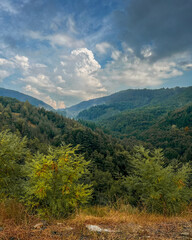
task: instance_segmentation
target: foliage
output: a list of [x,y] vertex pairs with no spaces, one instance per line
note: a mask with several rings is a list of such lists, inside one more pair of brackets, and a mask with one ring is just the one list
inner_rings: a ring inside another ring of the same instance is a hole
[[[51,168],[56,153],[62,142],[69,144],[73,147],[80,144],[76,154],[83,154],[86,161],[90,161],[90,174],[85,174],[83,179],[76,180],[79,183],[91,183],[93,186],[93,191],[91,204],[98,204],[107,205],[112,202],[113,203],[119,198],[127,201],[126,195],[127,191],[127,183],[122,185],[122,180],[125,176],[128,180],[130,176],[134,176],[132,156],[133,150],[133,146],[141,144],[148,148],[160,147],[164,149],[164,162],[170,167],[163,171],[165,164],[161,165],[162,171],[165,175],[170,173],[167,169],[175,170],[168,163],[173,163],[190,162],[192,158],[192,131],[191,118],[192,108],[190,104],[182,108],[170,112],[170,106],[153,106],[125,111],[117,115],[112,113],[121,111],[126,104],[121,102],[119,108],[117,101],[115,111],[111,112],[111,107],[100,106],[106,109],[106,117],[110,113],[111,117],[100,122],[100,126],[107,126],[109,134],[113,130],[114,136],[119,136],[123,139],[118,139],[106,134],[99,128],[97,123],[82,121],[79,122],[66,118],[55,113],[31,106],[28,102],[22,103],[14,99],[0,97],[0,130],[10,129],[9,134],[14,133],[20,140],[20,144],[13,150],[17,140],[10,136],[10,141],[5,144],[9,150],[7,156],[2,154],[0,161],[11,161],[10,152],[17,153],[22,145],[20,136],[25,137],[24,152],[21,150],[15,158],[13,171],[7,170],[10,175],[16,177],[9,177],[5,174],[6,170],[0,171],[0,179],[9,178],[11,188],[9,189],[2,185],[0,192],[8,197],[18,197],[20,193],[23,197],[23,185],[31,191],[37,187],[39,177],[35,178],[31,177],[26,178],[25,173],[25,158],[27,162],[28,175],[34,173],[36,164],[34,164],[39,162],[39,169],[43,171],[42,166],[45,165],[47,160],[50,164],[46,169],[48,176],[55,177],[55,170]],[[58,199],[56,206],[51,202],[54,198],[49,198],[49,194],[53,194],[53,191],[46,188],[50,187],[50,179],[42,179],[40,184],[45,184],[45,191],[40,191],[46,193],[45,198],[40,198],[35,192],[31,192],[25,199],[29,198],[28,205],[33,209],[44,211],[56,215],[57,209],[62,208],[61,214],[66,209],[69,213],[73,211],[75,207],[61,205]],[[130,192],[132,204],[144,204],[134,189]],[[33,162],[28,162],[29,153],[26,149],[26,146],[33,155],[34,153]],[[143,96],[147,102],[148,91],[143,91]],[[189,90],[188,99],[190,101],[191,92]],[[64,198],[60,191],[59,199]],[[12,165],[1,165],[7,168]],[[177,206],[178,199],[173,205]],[[160,92],[158,98],[162,98]],[[49,150],[49,146],[53,147]]]
[[[155,147],[156,148],[163,148],[165,156],[167,162],[174,161],[176,160],[180,162],[190,162],[192,158],[192,120],[192,104],[190,103],[183,107],[173,110],[171,105],[164,106],[148,107],[126,111],[122,112],[111,117],[108,117],[104,119],[100,119],[96,122],[91,122],[97,126],[103,128],[105,132],[110,133],[115,137],[124,138],[124,145],[129,144],[134,141],[137,146],[140,140],[142,145],[146,144],[145,145],[149,148]],[[89,122],[87,124],[81,120],[83,124],[88,126]]]
[[187,186],[191,170],[188,165],[184,165],[180,168],[176,170],[173,166],[169,165],[167,167],[163,167],[163,155],[161,150],[157,149],[151,153],[147,150],[142,147],[137,147],[136,152],[133,157],[132,162],[134,169],[132,175],[126,178],[124,184],[130,196],[130,201],[134,204],[139,205],[145,208],[150,212],[167,214],[169,215],[178,213],[182,211],[190,201],[192,198],[192,190]]
[[[123,169],[123,174],[127,174],[129,166],[127,163],[127,150],[132,148],[133,143],[131,140],[122,147],[121,141],[117,140],[106,134],[101,129],[94,129],[94,131],[87,127],[82,126],[81,124],[73,120],[68,119],[53,112],[51,112],[31,106],[28,102],[22,103],[14,99],[0,97],[1,108],[0,119],[0,130],[9,128],[11,132],[17,132],[28,138],[27,146],[34,155],[38,151],[41,153],[46,154],[48,150],[49,145],[56,147],[61,145],[61,143],[70,144],[74,147],[79,144],[80,146],[78,153],[84,154],[84,159],[91,162],[91,177],[86,181],[95,181],[94,176],[97,177],[93,173],[95,169],[102,171],[102,174],[107,176],[109,171],[112,175],[113,180],[122,173],[119,172]],[[100,194],[95,193],[94,196],[95,203],[101,201]],[[105,199],[108,199],[107,194],[103,188],[101,195],[105,195]],[[118,155],[123,160],[119,161]]]
[[24,175],[24,168],[23,166],[25,158],[26,160],[29,156],[29,152],[26,147],[26,138],[22,138],[8,131],[4,131],[0,132],[0,167],[0,194],[1,198],[6,197],[19,197],[22,193],[22,188],[24,180],[23,181]]
[[145,107],[153,107],[162,106],[166,108],[168,106],[173,109],[183,106],[191,102],[191,97],[192,87],[183,88],[175,87],[177,88],[165,89],[166,88],[152,90],[148,89],[130,89],[123,91],[121,91],[103,98],[99,98],[83,102],[70,108],[68,108],[68,112],[73,111],[73,115],[76,111],[77,115],[78,113],[77,118],[87,120],[95,120],[93,121],[101,120],[105,120],[122,112],[133,109],[137,109]]
[[44,214],[46,213],[56,217],[65,216],[73,212],[77,208],[81,205],[87,203],[90,197],[92,191],[90,189],[91,186],[88,184],[83,184],[82,179],[83,176],[88,173],[87,169],[89,162],[85,161],[82,155],[76,154],[78,147],[73,148],[70,146],[62,146],[54,149],[50,148],[47,155],[37,153],[31,161],[27,163],[28,181],[27,180],[26,193],[25,200],[27,205],[32,209],[37,209],[38,213]]

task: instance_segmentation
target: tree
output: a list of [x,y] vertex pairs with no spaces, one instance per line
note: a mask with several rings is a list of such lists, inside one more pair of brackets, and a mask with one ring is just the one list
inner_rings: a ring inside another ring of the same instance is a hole
[[7,131],[4,131],[0,132],[0,194],[1,198],[4,197],[18,197],[22,194],[24,173],[24,163],[25,159],[29,156],[29,152],[26,147],[27,142],[26,138],[22,138],[6,130]]
[[65,146],[63,145],[59,147],[54,149],[50,147],[49,151],[47,155],[37,153],[32,160],[32,161],[27,164],[28,179],[26,189],[26,197],[25,195],[26,204],[32,209],[36,209],[41,214],[48,214],[55,217],[66,216],[72,213],[81,205],[87,203],[91,195],[90,185],[82,184],[82,179],[88,172],[87,168],[90,162],[85,161],[82,155],[76,153],[78,147],[73,148],[70,146]]
[[176,170],[176,166],[168,165],[167,167],[163,167],[163,155],[161,150],[157,149],[151,153],[147,150],[142,147],[137,147],[134,155],[132,159],[132,163],[134,168],[132,175],[126,178],[124,183],[130,196],[130,200],[132,204],[136,204],[145,208],[150,212],[161,213],[169,215],[178,213],[182,211],[190,201],[192,198],[192,190],[187,186],[191,170],[188,165],[184,165],[180,168]]

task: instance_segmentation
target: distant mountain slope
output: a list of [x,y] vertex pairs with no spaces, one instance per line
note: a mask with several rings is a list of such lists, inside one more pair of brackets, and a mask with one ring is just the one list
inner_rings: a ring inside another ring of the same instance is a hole
[[47,104],[42,101],[25,94],[19,92],[14,90],[4,89],[5,88],[0,88],[0,96],[5,97],[15,98],[20,101],[23,102],[27,101],[31,104],[37,107],[42,107],[48,110],[53,110],[53,108]]
[[[33,106],[27,102],[24,103],[12,98],[4,97],[0,97],[0,131],[8,129],[12,132],[28,138],[27,145],[33,154],[37,152],[47,154],[50,144],[54,147],[63,144],[69,144],[73,146],[80,145],[79,148],[78,153],[83,153],[86,160],[90,161],[90,167],[89,165],[90,174],[86,174],[84,181],[87,183],[93,183],[92,203],[97,204],[105,204],[110,201],[111,203],[111,198],[109,192],[115,197],[119,187],[119,180],[118,176],[126,176],[130,173],[129,155],[127,150],[132,150],[134,142],[130,141],[130,144],[122,145],[120,140],[111,137],[99,129],[91,130],[90,128],[86,127],[74,120],[66,118],[52,111],[47,111],[43,108],[38,108]],[[114,186],[116,186],[116,189],[114,193]]]
[[[138,90],[131,90],[122,91],[101,99],[96,99],[95,104],[96,105],[82,111],[77,115],[77,118],[96,121],[99,120],[103,120],[127,110],[134,109],[151,106],[164,106],[168,107],[173,108],[181,107],[188,103],[192,102],[192,87],[181,88],[177,87],[170,89],[165,89],[165,88],[153,90],[146,89]],[[81,103],[66,110],[70,112],[72,108],[73,113],[77,112],[84,107],[87,106],[87,107],[94,103],[94,100],[91,100],[86,103],[86,102]]]
[[[27,102],[23,103],[11,98],[4,97],[0,97],[0,130],[9,129],[13,132],[20,132],[21,136],[26,136],[30,139],[31,149],[36,148],[41,151],[47,152],[48,144],[55,146],[61,145],[63,143],[70,144],[74,146],[80,144],[81,151],[87,160],[93,160],[93,164],[104,171],[107,171],[107,163],[105,167],[105,162],[110,161],[114,158],[113,164],[118,168],[116,162],[116,151],[120,152],[129,148],[128,144],[126,144],[125,148],[121,145],[119,140],[111,137],[103,132],[99,129],[92,130],[76,121],[62,116],[52,111],[47,111],[42,108],[36,108]],[[130,142],[130,149],[132,149],[134,143]]]
[[[71,107],[64,109],[63,108],[63,112],[66,116],[71,117],[75,117],[79,114],[78,113],[93,106],[104,104],[106,103],[108,96],[105,97],[93,99],[86,101],[80,102],[79,104],[71,106]],[[60,111],[62,111],[61,109]]]
[[103,128],[105,132],[109,133],[116,137],[123,139],[123,141],[140,141],[146,144],[150,144],[152,148],[162,148],[166,157],[168,162],[172,159],[175,159],[175,161],[184,162],[192,162],[192,102],[180,108],[172,109],[169,107],[164,107],[160,106],[154,107],[145,107],[122,112],[108,118],[96,121],[92,121],[78,120],[87,126],[94,124],[94,128],[99,127]]
[[187,105],[187,106],[171,111],[163,117],[152,126],[148,130],[142,131],[137,135],[137,139],[147,142],[150,142],[153,146],[165,149],[164,153],[167,158],[171,159],[175,158],[181,162],[192,162],[192,104]]
[[168,108],[162,107],[156,106],[158,107],[145,107],[136,109],[128,110],[102,120],[96,122],[96,125],[103,128],[108,130],[114,132],[115,135],[123,135],[127,137],[136,136],[142,132],[143,131],[148,129],[158,121],[170,111],[170,109]]

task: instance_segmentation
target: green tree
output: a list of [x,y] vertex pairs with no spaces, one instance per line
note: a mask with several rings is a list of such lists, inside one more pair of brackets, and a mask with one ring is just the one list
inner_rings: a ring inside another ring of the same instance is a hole
[[90,185],[82,183],[82,178],[88,173],[87,169],[89,162],[85,161],[82,155],[76,153],[79,147],[72,148],[70,145],[66,146],[62,146],[54,149],[50,147],[49,151],[47,155],[37,153],[32,160],[27,165],[28,178],[26,189],[26,195],[25,197],[26,203],[31,209],[35,209],[41,214],[48,214],[55,217],[66,216],[72,213],[81,205],[87,203],[91,195]]
[[136,152],[132,159],[133,168],[134,166],[133,174],[125,179],[125,185],[130,196],[130,200],[132,204],[136,204],[145,208],[150,212],[161,213],[169,215],[178,213],[182,211],[190,201],[192,198],[192,192],[188,185],[189,176],[191,171],[188,165],[184,165],[180,168],[176,170],[176,166],[168,165],[167,167],[163,167],[164,164],[163,159],[164,158],[161,150],[157,149],[151,153],[147,150],[142,147],[137,147]]
[[12,133],[7,130],[8,131],[4,131],[0,132],[0,194],[1,198],[6,197],[19,197],[22,193],[24,178],[24,162],[27,157],[29,157],[29,152],[26,147],[27,142],[26,138],[22,138]]

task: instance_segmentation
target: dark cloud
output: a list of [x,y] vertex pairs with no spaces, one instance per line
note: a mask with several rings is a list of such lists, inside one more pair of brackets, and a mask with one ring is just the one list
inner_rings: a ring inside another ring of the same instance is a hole
[[119,11],[116,15],[116,20],[118,23],[118,29],[121,40],[125,42],[136,51],[137,55],[139,55],[141,50],[144,45],[151,45],[154,49],[153,59],[158,59],[164,57],[170,56],[176,53],[187,51],[192,49],[192,1],[190,0],[131,0],[128,5],[124,11]]

